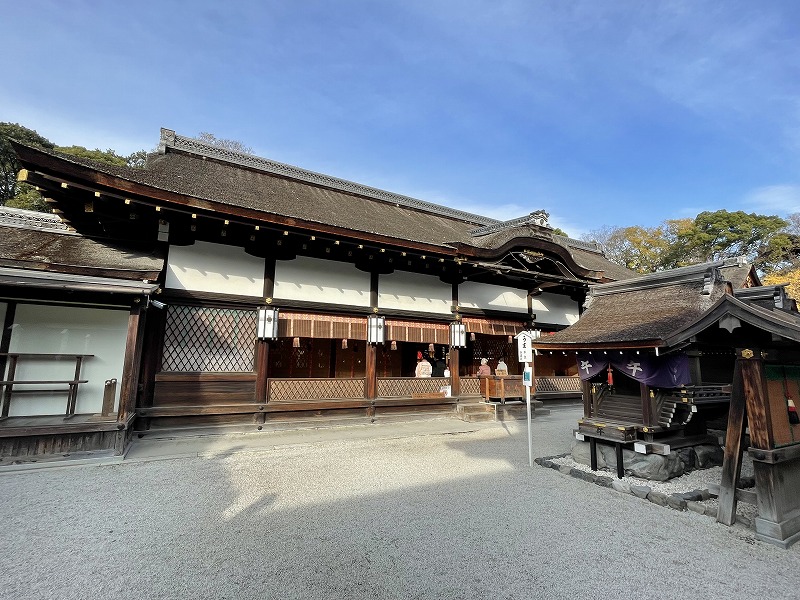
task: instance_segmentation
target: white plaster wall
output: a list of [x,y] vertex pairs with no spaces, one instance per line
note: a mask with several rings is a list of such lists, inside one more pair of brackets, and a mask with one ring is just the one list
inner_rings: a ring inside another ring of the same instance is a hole
[[198,241],[190,246],[171,246],[169,250],[166,283],[167,288],[260,297],[263,293],[265,263],[265,259],[249,255],[242,248],[220,244]]
[[[10,345],[10,353],[70,353],[95,355],[84,360],[80,378],[90,380],[78,387],[76,413],[101,413],[105,380],[115,378],[117,382],[116,408],[119,401],[128,322],[128,311],[107,309],[17,304]],[[10,416],[43,415],[64,414],[66,407],[68,386],[61,384],[57,386],[20,386],[21,389],[63,388],[63,392],[22,393],[13,395],[10,408]],[[71,358],[60,360],[47,359],[35,360],[20,358],[14,379],[29,380],[70,380],[74,378],[75,360]]]
[[441,281],[437,276],[423,275],[402,271],[396,271],[390,274],[380,276],[378,288],[378,304],[380,308],[447,314],[451,313],[452,297],[452,286]]
[[540,295],[532,298],[532,310],[536,317],[536,322],[566,325],[571,325],[578,321],[579,315],[579,304],[567,296],[545,292]]
[[465,282],[459,285],[458,294],[460,307],[490,310],[500,310],[514,312],[527,313],[527,291],[519,289],[473,282]]
[[293,260],[276,262],[275,283],[273,297],[277,299],[317,302],[347,306],[370,307],[370,274],[357,269],[354,265],[342,262],[306,257],[298,257]]

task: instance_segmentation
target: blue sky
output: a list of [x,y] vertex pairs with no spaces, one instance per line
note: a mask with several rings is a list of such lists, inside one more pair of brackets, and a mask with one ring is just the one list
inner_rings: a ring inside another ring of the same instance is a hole
[[112,148],[122,153],[156,146],[161,126],[192,137],[203,131],[245,142],[257,155],[504,220],[541,208],[551,212],[551,223],[575,235],[604,226],[655,225],[665,219],[691,217],[703,210],[727,209],[783,215],[800,211],[800,5],[797,1],[460,0],[154,1],[119,2],[30,0],[4,4],[0,60],[6,83],[0,87],[0,121],[20,122],[60,145]]

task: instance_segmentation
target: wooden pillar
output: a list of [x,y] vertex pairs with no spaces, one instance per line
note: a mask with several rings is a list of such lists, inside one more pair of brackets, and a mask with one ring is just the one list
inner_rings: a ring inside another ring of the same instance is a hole
[[459,349],[451,346],[450,351],[450,365],[449,365],[451,377],[451,395],[456,398],[460,396],[461,392],[460,387],[460,372]]
[[256,343],[256,354],[255,358],[256,362],[255,366],[256,374],[255,402],[259,404],[268,402],[267,393],[267,388],[269,372],[269,341],[260,339]]
[[700,363],[700,357],[702,353],[698,350],[690,350],[686,352],[686,354],[689,360],[690,378],[693,385],[700,385],[702,382],[702,375]]
[[592,398],[592,388],[591,384],[589,380],[581,380],[582,391],[584,411],[584,417],[588,418],[592,417],[592,409],[593,405]]
[[374,344],[366,343],[366,366],[365,389],[365,399],[375,399],[377,396],[377,346]]
[[760,449],[769,450],[775,448],[770,405],[767,395],[767,387],[761,354],[760,350],[750,350],[746,349],[737,354],[737,366],[741,362],[741,377],[748,418],[749,433],[752,447]]
[[[732,391],[729,406],[729,412],[722,471],[721,475],[717,521],[729,526],[735,522],[737,500],[736,491],[741,471],[746,421],[746,403],[742,378],[742,361],[737,357],[732,384]],[[738,350],[736,356],[740,355]]]
[[137,399],[136,407],[151,407],[153,403],[155,376],[158,371],[163,347],[163,339],[166,321],[167,308],[157,309],[151,304],[147,311],[142,354],[142,364],[140,374],[140,392]]
[[[0,354],[6,354],[9,352],[14,319],[16,311],[17,303],[10,300],[7,304],[5,317],[2,326],[2,331],[0,331]],[[4,377],[7,360],[7,356],[0,356],[0,380]]]
[[652,427],[654,423],[654,410],[653,403],[651,400],[649,387],[644,383],[640,382],[640,391],[642,410],[642,422],[645,427]]
[[138,388],[139,374],[143,344],[143,328],[145,321],[144,314],[142,310],[142,298],[136,298],[130,310],[128,324],[120,396],[120,400],[117,420],[121,423],[126,420],[130,412],[134,410]]

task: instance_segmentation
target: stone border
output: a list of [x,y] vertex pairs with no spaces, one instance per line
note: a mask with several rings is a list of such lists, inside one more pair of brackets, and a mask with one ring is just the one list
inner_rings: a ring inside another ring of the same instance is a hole
[[[545,457],[535,458],[534,462],[538,465],[556,470],[563,474],[619,492],[629,494],[649,501],[657,505],[680,511],[690,511],[717,519],[717,508],[701,503],[712,498],[708,490],[696,490],[668,495],[660,492],[653,491],[650,487],[643,485],[631,485],[608,476],[586,472],[567,465],[560,465],[551,461],[555,459],[570,457],[572,453],[568,452],[562,454]],[[736,522],[748,528],[754,529],[755,524],[750,518],[736,514]]]

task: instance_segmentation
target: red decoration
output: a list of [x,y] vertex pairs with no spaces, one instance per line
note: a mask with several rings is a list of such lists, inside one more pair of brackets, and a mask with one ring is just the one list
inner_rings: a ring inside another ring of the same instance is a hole
[[607,382],[609,386],[613,386],[614,384],[613,379],[613,375],[611,366],[609,365],[607,369]]

